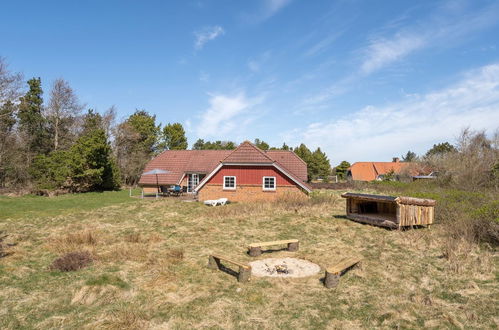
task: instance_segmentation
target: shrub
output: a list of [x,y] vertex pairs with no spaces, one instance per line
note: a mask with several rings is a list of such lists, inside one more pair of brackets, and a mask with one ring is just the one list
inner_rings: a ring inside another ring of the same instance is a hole
[[54,260],[50,267],[49,266],[50,270],[57,270],[65,272],[71,271],[75,271],[83,268],[91,264],[93,260],[89,252],[85,251],[79,251],[75,252],[68,253]]

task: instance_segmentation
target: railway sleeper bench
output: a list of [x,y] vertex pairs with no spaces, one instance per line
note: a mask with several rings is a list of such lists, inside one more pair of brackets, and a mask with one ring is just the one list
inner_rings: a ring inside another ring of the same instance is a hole
[[359,263],[362,259],[362,257],[351,257],[349,258],[345,258],[330,267],[326,268],[325,275],[324,284],[326,288],[333,288],[337,286],[339,282],[340,276],[342,275]]
[[235,261],[223,256],[216,254],[209,255],[208,268],[213,269],[220,269],[226,267],[221,262],[229,263],[238,267],[237,278],[239,282],[246,282],[250,280],[251,274],[251,266]]
[[291,239],[287,240],[271,241],[267,242],[251,243],[248,247],[248,251],[249,255],[254,257],[258,256],[262,254],[262,247],[266,247],[271,246],[287,244],[287,250],[293,252],[298,251],[299,247],[299,240],[295,239]]

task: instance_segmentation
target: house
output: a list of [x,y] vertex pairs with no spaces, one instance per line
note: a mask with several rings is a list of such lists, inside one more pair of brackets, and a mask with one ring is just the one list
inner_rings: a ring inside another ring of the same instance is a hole
[[400,162],[399,158],[393,158],[393,162],[357,162],[351,165],[351,166],[347,171],[347,179],[357,181],[365,181],[382,180],[386,174],[391,173],[396,175],[401,173],[405,169],[409,169],[409,166],[413,163],[407,162]]
[[165,151],[152,160],[146,165],[145,172],[155,169],[166,170],[168,174],[159,174],[157,178],[153,175],[142,175],[138,183],[146,191],[156,191],[157,184],[162,185],[178,185],[187,187],[187,192],[197,194],[200,201],[222,198],[227,198],[232,201],[272,200],[287,194],[295,194],[306,197],[312,188],[306,183],[307,177],[307,164],[291,151],[276,150],[262,151],[250,142],[246,141],[234,150],[171,150]]

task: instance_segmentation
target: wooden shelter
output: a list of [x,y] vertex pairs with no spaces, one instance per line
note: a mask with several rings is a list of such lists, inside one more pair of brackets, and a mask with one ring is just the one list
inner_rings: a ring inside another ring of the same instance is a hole
[[434,222],[434,212],[435,200],[399,196],[399,197],[353,193],[346,193],[341,196],[346,199],[346,208],[347,218],[364,223],[398,229],[404,227],[420,225],[429,226]]

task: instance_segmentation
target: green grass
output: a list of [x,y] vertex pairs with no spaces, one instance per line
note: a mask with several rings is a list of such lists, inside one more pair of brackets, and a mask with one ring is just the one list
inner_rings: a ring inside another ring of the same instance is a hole
[[[136,202],[138,199],[129,197],[129,190],[116,191],[95,192],[80,194],[69,194],[53,197],[46,197],[42,196],[28,195],[21,197],[12,197],[0,196],[0,219],[5,219],[10,218],[56,216],[76,212],[87,211],[111,205],[126,203]],[[133,190],[134,195],[138,195],[140,190]]]

